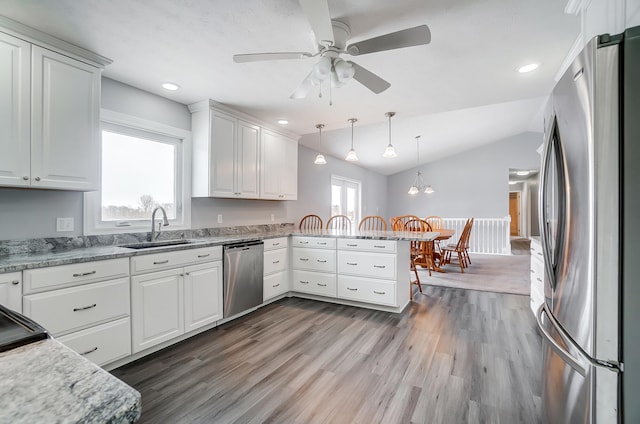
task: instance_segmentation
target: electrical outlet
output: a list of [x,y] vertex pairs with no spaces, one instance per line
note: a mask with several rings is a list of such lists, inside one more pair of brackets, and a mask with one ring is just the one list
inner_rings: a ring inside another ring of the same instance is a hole
[[65,217],[63,218],[57,218],[56,221],[56,231],[59,232],[70,232],[74,231],[74,218],[72,217]]
[[273,214],[271,214],[270,219],[271,217],[271,222],[274,222],[275,220],[275,215]]
[[222,214],[218,214],[217,219],[217,223],[219,223],[219,224],[223,222],[222,219]]

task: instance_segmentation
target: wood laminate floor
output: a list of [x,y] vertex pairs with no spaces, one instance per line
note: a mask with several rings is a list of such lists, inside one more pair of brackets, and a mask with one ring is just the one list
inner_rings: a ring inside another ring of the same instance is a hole
[[114,371],[117,376],[141,392],[143,412],[140,422],[149,423],[513,423],[538,423],[540,419],[540,391],[541,343],[529,305],[529,297],[441,287],[428,287],[401,315],[295,298],[283,299],[248,315]]

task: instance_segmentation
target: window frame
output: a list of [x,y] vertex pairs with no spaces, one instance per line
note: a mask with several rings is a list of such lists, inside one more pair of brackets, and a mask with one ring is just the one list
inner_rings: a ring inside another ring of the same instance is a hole
[[[355,218],[357,222],[352,223],[356,229],[358,224],[362,217],[362,182],[354,179],[332,174],[330,186],[331,186],[331,191],[334,184],[334,180],[340,182],[342,187],[341,200],[342,205],[344,210],[343,212],[346,216],[346,201],[347,191],[346,189],[348,185],[352,184],[357,186],[357,205],[356,216]],[[333,208],[333,205],[330,205],[330,210],[331,216],[334,216],[332,212]]]
[[176,218],[169,220],[170,225],[166,230],[177,230],[190,229],[191,223],[191,131],[182,129],[107,109],[101,109],[99,155],[100,188],[96,191],[84,193],[83,206],[83,235],[113,234],[139,232],[151,232],[151,219],[126,221],[103,221],[101,200],[102,180],[102,132],[105,127],[119,127],[123,129],[122,134],[135,136],[136,132],[141,132],[158,135],[159,140],[150,140],[167,144],[166,138],[178,140],[176,151],[176,168],[175,172],[176,192]]

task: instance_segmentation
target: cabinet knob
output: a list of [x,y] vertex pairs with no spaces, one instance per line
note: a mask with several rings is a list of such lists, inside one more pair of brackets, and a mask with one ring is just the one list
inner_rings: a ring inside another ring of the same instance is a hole
[[29,181],[29,177],[27,176],[23,176],[23,178],[22,176],[23,180],[27,181],[28,179]]
[[11,282],[13,285],[17,285],[20,284],[20,281],[18,280],[14,280]]
[[40,177],[35,177],[36,182],[37,181],[40,181]]

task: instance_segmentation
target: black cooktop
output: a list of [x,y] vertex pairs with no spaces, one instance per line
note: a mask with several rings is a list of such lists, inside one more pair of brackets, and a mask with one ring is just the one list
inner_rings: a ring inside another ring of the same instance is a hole
[[36,323],[24,316],[18,313],[0,305],[0,352],[6,351],[14,348],[48,338],[46,330]]

